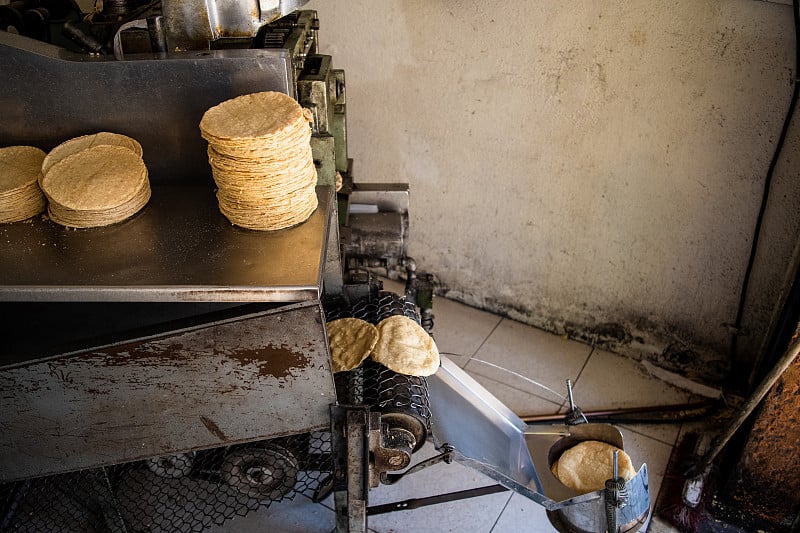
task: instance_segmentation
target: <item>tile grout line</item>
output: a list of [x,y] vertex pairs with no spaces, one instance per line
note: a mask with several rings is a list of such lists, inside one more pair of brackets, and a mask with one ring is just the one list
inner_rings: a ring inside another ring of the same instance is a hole
[[[590,346],[590,350],[573,383],[573,387],[577,385],[578,381],[589,362],[589,361],[595,350],[595,346],[593,344],[588,346]],[[566,407],[568,402],[568,398],[565,398],[560,405],[559,410]]]
[[[682,423],[678,423],[678,431],[676,436],[673,442],[666,441],[648,434],[640,430],[634,428],[639,425],[646,425],[644,424],[633,424],[619,423],[614,425],[616,425],[625,429],[640,436],[657,442],[663,444],[667,446],[673,447],[677,444],[677,440],[681,429]],[[666,423],[665,425],[671,425]]]
[[578,373],[572,386],[577,385],[577,384],[585,369],[587,367],[592,355],[594,354],[595,348],[592,344],[590,351],[585,360]]
[[492,533],[497,525],[500,519],[510,503],[510,501],[514,495],[514,491],[508,491],[511,493],[508,498],[493,524],[488,533]]
[[592,345],[591,344],[589,353],[584,363],[578,373],[578,374],[575,379],[575,383],[573,384],[577,384],[577,383],[589,362],[591,357],[594,353],[595,349],[594,345]]
[[479,345],[468,358],[467,361],[462,368],[465,368],[466,366],[472,359],[481,349],[496,330],[499,326],[505,319],[504,317],[499,317],[499,319],[490,332],[486,336]]

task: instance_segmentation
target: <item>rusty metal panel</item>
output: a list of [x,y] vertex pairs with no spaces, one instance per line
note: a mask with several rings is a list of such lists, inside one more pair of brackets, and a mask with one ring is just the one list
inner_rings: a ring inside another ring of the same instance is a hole
[[322,311],[318,302],[289,305],[264,312],[200,325],[157,335],[0,368],[0,482],[70,471],[204,448],[209,448],[325,428],[329,423],[329,405],[336,401]]
[[748,437],[736,469],[728,488],[732,498],[741,512],[787,529],[798,520],[800,509],[800,357],[790,366],[765,398]]

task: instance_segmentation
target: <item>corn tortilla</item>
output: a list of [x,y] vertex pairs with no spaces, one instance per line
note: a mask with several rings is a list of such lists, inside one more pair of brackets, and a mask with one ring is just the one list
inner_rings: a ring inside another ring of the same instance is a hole
[[41,165],[46,153],[38,148],[27,146],[12,146],[0,149],[0,223],[16,222],[27,219],[42,212],[47,204],[38,182],[41,175]]
[[552,474],[563,484],[579,493],[586,493],[604,489],[606,480],[613,478],[613,452],[619,449],[618,460],[618,476],[628,480],[632,479],[636,474],[629,455],[622,450],[605,442],[589,440],[580,443],[564,451],[557,461],[551,467]]
[[342,318],[327,323],[326,327],[334,372],[348,371],[357,367],[368,357],[378,340],[378,331],[375,326],[363,320],[355,318]]
[[401,315],[389,317],[381,321],[377,327],[379,335],[378,341],[372,352],[372,359],[390,369],[399,373],[412,376],[428,376],[434,374],[440,365],[440,355],[433,339],[416,321]]
[[133,138],[120,134],[109,132],[100,132],[70,139],[60,144],[54,148],[48,153],[43,162],[41,168],[43,174],[46,174],[52,166],[69,156],[90,147],[102,145],[112,145],[125,147],[133,151],[141,157],[143,153],[141,144]]
[[303,110],[293,98],[283,93],[269,91],[243,95],[223,102],[209,109],[201,119],[200,128],[204,137],[225,142],[246,141],[289,133],[298,121],[303,120]]

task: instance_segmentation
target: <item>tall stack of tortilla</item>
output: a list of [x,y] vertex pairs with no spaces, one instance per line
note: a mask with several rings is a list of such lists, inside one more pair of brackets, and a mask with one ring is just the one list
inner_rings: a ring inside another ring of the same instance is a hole
[[42,162],[45,157],[45,152],[37,148],[29,146],[13,146],[0,149],[0,223],[18,222],[29,218],[42,212],[47,204],[38,182],[40,178]]
[[259,230],[276,230],[291,227],[307,220],[318,206],[315,188],[317,177],[310,146],[312,114],[287,95],[275,92],[262,92],[241,96],[224,102],[206,111],[200,123],[201,135],[209,142],[208,155],[216,185],[219,208],[232,224],[245,228]]
[[71,139],[53,149],[42,162],[41,187],[48,199],[48,213],[51,220],[64,226],[78,228],[100,227],[123,221],[142,209],[150,199],[151,193],[147,169],[142,159],[141,144],[129,137],[108,132],[102,132]]

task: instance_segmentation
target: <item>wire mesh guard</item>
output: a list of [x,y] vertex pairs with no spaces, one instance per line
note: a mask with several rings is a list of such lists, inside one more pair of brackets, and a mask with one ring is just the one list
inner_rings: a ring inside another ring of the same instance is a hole
[[[227,521],[301,494],[311,497],[333,472],[330,432],[313,432],[238,445],[191,452],[75,472],[0,484],[0,532],[48,533],[53,532],[112,533],[169,532],[186,533],[206,531]],[[383,421],[409,429],[416,437],[416,449],[422,446],[432,426],[426,378],[401,375],[368,359],[358,369],[334,374],[339,404],[366,405],[381,412]],[[375,299],[365,299],[350,307],[338,306],[326,310],[326,320],[355,316],[376,324],[382,319],[394,315],[404,315],[420,323],[415,305],[392,293],[383,292]]]
[[201,532],[236,516],[242,516],[281,500],[303,494],[310,497],[332,470],[329,432],[314,432],[234,446],[187,453],[5,484],[0,486],[0,531],[41,533],[50,532]]

